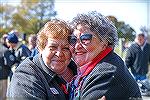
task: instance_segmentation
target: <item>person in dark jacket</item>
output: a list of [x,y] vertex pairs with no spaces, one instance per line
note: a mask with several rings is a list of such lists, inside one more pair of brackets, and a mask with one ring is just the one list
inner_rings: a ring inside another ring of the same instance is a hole
[[17,66],[26,58],[30,56],[31,55],[31,51],[29,49],[25,44],[20,43],[19,42],[15,51],[16,61],[17,59]]
[[128,68],[131,68],[131,71],[133,75],[134,76],[136,81],[140,80],[138,81],[145,80],[147,77],[148,70],[148,66],[150,63],[150,44],[147,43],[146,38],[146,34],[142,33],[138,33],[136,36],[135,41],[135,43],[134,43],[128,48],[125,60],[126,64]]
[[17,67],[15,72],[12,78],[7,94],[7,98],[11,100],[67,100],[69,99],[68,92],[68,88],[66,82],[68,82],[72,79],[73,75],[73,73],[69,67],[68,67],[71,60],[71,53],[69,49],[68,37],[71,33],[71,29],[67,23],[62,20],[54,19],[52,20],[47,22],[44,26],[39,32],[37,36],[37,45],[39,52],[36,56],[27,58]]
[[[16,50],[13,52],[15,52],[16,60],[16,68],[23,60],[31,55],[31,52],[28,47],[24,44],[23,45],[23,41],[18,41],[16,46],[14,46],[16,47],[12,49]],[[8,33],[8,35],[15,34],[17,37],[17,39],[19,34],[21,34],[16,30],[12,30],[12,31]],[[24,38],[25,38],[25,37],[24,36]]]
[[10,34],[9,33],[6,39],[6,43],[8,47],[11,52],[15,57],[15,64],[11,67],[11,72],[9,76],[10,78],[9,78],[11,82],[11,76],[12,78],[13,73],[13,69],[15,65],[18,61],[16,59],[17,59],[15,55],[15,49],[17,46],[19,41],[17,35],[13,33]]
[[71,83],[70,83],[72,87],[72,91],[70,92],[70,96],[71,100],[97,100],[103,98],[104,96],[106,100],[140,100],[142,99],[140,91],[138,86],[136,82],[129,72],[122,59],[115,53],[114,53],[113,49],[118,40],[117,35],[117,31],[115,27],[106,17],[95,11],[91,11],[93,12],[79,14],[75,17],[73,19],[71,23],[71,26],[73,26],[74,30],[73,34],[69,37],[70,49],[74,60],[77,65],[77,77],[76,75]]
[[6,42],[5,41],[7,37],[5,34],[6,37],[4,38],[3,36],[4,41],[3,39],[2,43],[0,43],[0,100],[5,100],[6,98],[6,93],[8,81],[8,78],[11,72],[11,68],[12,66],[15,62],[15,57],[13,53],[9,50]]
[[[30,56],[31,52],[25,44],[24,44],[20,41],[19,40],[18,36],[16,36],[20,34],[19,33],[18,31],[12,31],[8,33],[8,37],[6,38],[7,42],[7,44],[12,53],[15,55],[15,59],[16,59],[14,66],[13,65],[12,70],[10,76],[10,80],[11,82],[11,78],[13,74],[13,73],[18,65],[26,58]],[[17,41],[10,41],[10,39],[8,38],[17,39]]]

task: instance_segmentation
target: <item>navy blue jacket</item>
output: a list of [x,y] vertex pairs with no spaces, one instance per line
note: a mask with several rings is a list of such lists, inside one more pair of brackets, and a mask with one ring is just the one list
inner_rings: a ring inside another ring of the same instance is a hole
[[66,84],[66,82],[61,78],[56,75],[58,74],[56,74],[46,67],[44,64],[40,54],[39,54],[32,58],[31,56],[29,59],[29,57],[24,60],[17,68],[14,74],[13,74],[11,82],[7,92],[7,98],[11,100],[65,100],[67,99],[67,95],[65,95],[64,91],[60,88],[60,84]]
[[31,54],[31,52],[26,45],[22,44],[18,44],[18,47],[16,51],[15,50],[15,54],[18,65],[27,57],[29,57]]
[[12,66],[15,62],[15,56],[14,55],[7,47],[0,43],[0,80],[3,79],[7,79],[11,71],[11,68]]
[[150,62],[150,44],[146,43],[143,49],[143,51],[142,51],[140,46],[136,43],[135,43],[131,45],[128,49],[125,60],[126,64],[128,68],[131,68],[131,72],[134,74],[145,75],[148,73],[148,65]]
[[97,64],[94,68],[86,77],[81,88],[81,92],[80,95],[81,95],[80,99],[83,100],[95,100],[99,99],[103,96],[106,96],[106,100],[138,100],[136,99],[141,100],[141,94],[138,86],[136,82],[129,72],[127,68],[124,64],[123,60],[116,54],[114,52],[110,52],[104,59]]

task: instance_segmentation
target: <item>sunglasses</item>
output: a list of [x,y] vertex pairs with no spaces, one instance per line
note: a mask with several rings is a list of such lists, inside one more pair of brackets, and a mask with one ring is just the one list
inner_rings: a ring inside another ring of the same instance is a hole
[[[95,35],[89,34],[88,33],[86,34],[81,35],[79,39],[81,44],[86,45],[90,44],[93,36]],[[76,36],[69,36],[68,39],[70,45],[75,45],[76,44],[78,39],[77,38]]]

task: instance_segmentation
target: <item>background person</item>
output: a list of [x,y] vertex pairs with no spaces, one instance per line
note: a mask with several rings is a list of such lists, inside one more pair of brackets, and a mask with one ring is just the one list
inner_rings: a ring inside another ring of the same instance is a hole
[[7,94],[8,99],[13,100],[11,99],[20,100],[68,100],[68,93],[66,83],[66,81],[70,81],[73,76],[73,74],[71,70],[68,66],[70,62],[71,58],[71,54],[69,48],[68,37],[71,33],[71,29],[67,24],[67,23],[61,20],[54,19],[52,20],[47,22],[44,26],[39,32],[37,36],[37,45],[39,52],[39,54],[34,57],[29,57],[24,60],[17,68],[12,78]]
[[71,100],[96,100],[102,97],[103,96],[105,96],[106,100],[132,100],[139,99],[141,100],[141,94],[139,88],[137,84],[129,72],[122,59],[115,53],[114,53],[113,49],[118,39],[117,38],[117,31],[114,25],[105,17],[99,13],[95,11],[93,11],[86,14],[82,13],[73,18],[73,20],[71,23],[72,27],[73,25],[74,30],[73,34],[69,37],[70,49],[74,60],[77,65],[78,69],[77,68],[78,74],[71,83],[72,87],[72,90],[70,94],[71,98]]
[[2,38],[3,40],[1,44],[0,42],[0,100],[6,100],[6,95],[8,80],[8,78],[11,72],[11,68],[12,66],[15,62],[15,57],[13,53],[8,49],[7,43],[6,41],[8,40],[6,40],[8,37],[9,41],[11,41],[12,43],[13,39],[12,37],[5,34],[5,36],[4,34]]
[[13,74],[14,69],[13,69],[15,65],[17,62],[16,58],[17,60],[15,53],[15,49],[17,46],[19,41],[18,40],[18,36],[17,38],[16,34],[12,33],[13,34],[8,34],[7,38],[6,39],[6,43],[11,53],[15,58],[14,61],[16,62],[12,65],[14,66],[11,66],[11,71],[9,75],[10,80],[11,82],[11,78]]
[[37,35],[35,34],[31,34],[28,38],[28,46],[31,52],[31,55],[30,56],[34,57],[35,55],[39,53],[37,46],[36,47]]
[[37,35],[35,34],[31,34],[30,36],[29,34],[28,41],[28,47],[31,52],[33,48],[34,49],[36,46]]
[[[21,39],[22,41],[18,41],[17,45],[15,46],[15,56],[16,56],[16,60],[17,62],[16,62],[16,67],[26,58],[29,57],[31,55],[31,52],[27,46],[28,46],[23,43],[25,41],[25,37],[23,37],[23,39]],[[11,35],[11,34],[15,34],[16,36],[19,36],[20,33],[17,30],[12,30],[11,32],[7,33]],[[25,35],[26,36],[26,35]],[[18,38],[18,37],[17,37]],[[19,40],[19,39],[18,40]]]
[[133,75],[136,81],[141,80],[143,80],[147,78],[147,76],[146,76],[148,72],[148,66],[150,63],[150,44],[147,43],[145,34],[143,33],[139,33],[136,35],[135,42],[136,43],[134,43],[128,48],[125,60],[127,67],[130,68]]
[[36,44],[37,39],[37,35],[35,34],[31,34],[28,38],[28,47],[31,52],[31,55],[29,56],[33,56],[32,57],[36,55],[37,53],[38,55],[38,50]]
[[1,39],[1,43],[7,48],[8,48],[6,41],[6,39],[8,35],[9,34],[4,34]]

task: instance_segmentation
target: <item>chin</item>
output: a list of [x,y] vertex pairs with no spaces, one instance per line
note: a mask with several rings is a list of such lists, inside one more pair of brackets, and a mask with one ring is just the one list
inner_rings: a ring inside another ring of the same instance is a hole
[[76,64],[80,66],[79,67],[84,65],[86,63],[81,61],[76,61]]

